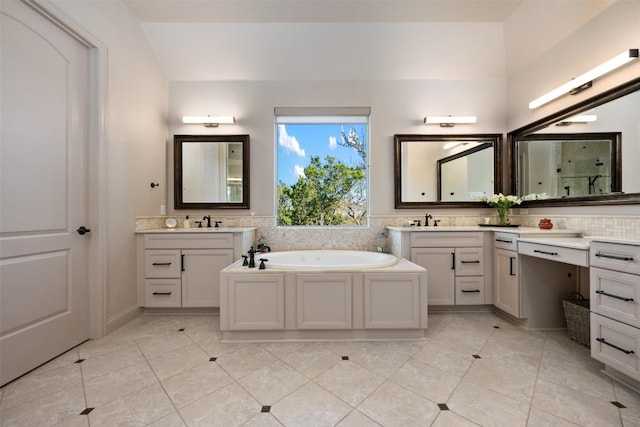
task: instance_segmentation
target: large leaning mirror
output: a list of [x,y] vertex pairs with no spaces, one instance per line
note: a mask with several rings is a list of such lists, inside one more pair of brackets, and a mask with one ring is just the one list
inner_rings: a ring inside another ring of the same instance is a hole
[[174,135],[174,209],[215,209],[226,208],[249,209],[249,135]]
[[419,135],[399,134],[394,136],[394,154],[395,208],[419,208],[432,206],[451,207],[476,207],[485,203],[478,200],[501,190],[501,134],[431,135]]
[[640,82],[639,78],[584,101],[508,134],[509,179],[512,193],[521,196],[531,193],[546,193],[550,198],[523,202],[532,206],[558,206],[612,204],[631,204],[640,202],[640,170],[637,166],[640,159]]

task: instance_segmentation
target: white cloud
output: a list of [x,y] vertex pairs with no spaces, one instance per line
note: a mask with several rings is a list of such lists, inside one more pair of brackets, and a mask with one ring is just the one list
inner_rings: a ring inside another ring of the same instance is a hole
[[289,135],[286,130],[286,125],[281,124],[278,125],[279,135],[279,139],[278,144],[282,147],[288,152],[292,152],[300,157],[305,157],[305,150],[301,148],[299,143],[297,139],[293,136]]
[[335,136],[330,136],[329,139],[329,148],[333,150],[334,149],[337,147],[337,141]]
[[299,165],[295,165],[294,168],[294,172],[297,177],[301,177],[305,178],[306,177],[304,173],[304,167]]

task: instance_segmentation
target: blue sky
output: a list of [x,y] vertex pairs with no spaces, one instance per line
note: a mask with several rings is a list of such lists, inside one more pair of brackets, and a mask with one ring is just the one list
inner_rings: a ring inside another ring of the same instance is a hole
[[327,156],[333,156],[347,164],[357,164],[362,161],[354,149],[343,147],[337,144],[341,139],[341,128],[347,133],[352,126],[362,139],[363,136],[368,150],[368,136],[366,132],[366,124],[359,123],[355,124],[299,124],[277,124],[277,166],[278,173],[277,180],[292,186],[297,180],[299,175],[310,162],[311,156],[319,156],[322,160]]

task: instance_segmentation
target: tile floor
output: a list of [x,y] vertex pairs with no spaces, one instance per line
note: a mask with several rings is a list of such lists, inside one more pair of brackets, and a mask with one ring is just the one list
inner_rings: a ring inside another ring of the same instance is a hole
[[527,332],[490,313],[432,314],[426,340],[418,342],[309,342],[236,344],[221,342],[217,316],[142,316],[107,337],[81,345],[0,390],[0,421],[2,426],[126,426],[345,426],[640,426],[640,396],[599,373],[603,366],[589,357],[589,350],[569,340],[563,332]]

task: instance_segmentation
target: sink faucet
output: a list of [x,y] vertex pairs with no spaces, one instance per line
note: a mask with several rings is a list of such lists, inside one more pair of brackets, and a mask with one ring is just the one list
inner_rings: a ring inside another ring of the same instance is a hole
[[222,224],[223,221],[214,221],[214,228],[219,228],[219,224]]
[[207,221],[207,226],[205,227],[210,228],[211,228],[211,216],[209,215],[207,215],[203,217],[204,218],[202,219]]
[[425,213],[425,221],[424,226],[427,227],[429,226],[429,219],[433,218],[431,217],[433,216],[427,213],[426,215]]

